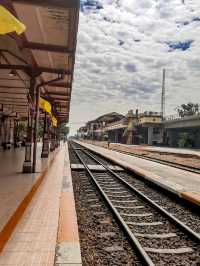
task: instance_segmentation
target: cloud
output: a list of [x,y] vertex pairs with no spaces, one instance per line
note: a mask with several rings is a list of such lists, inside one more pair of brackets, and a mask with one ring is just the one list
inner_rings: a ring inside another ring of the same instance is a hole
[[[184,3],[180,0],[86,0],[81,0],[81,7],[75,70],[71,108],[71,123],[78,120],[87,121],[109,111],[114,111],[125,113],[130,109],[150,110],[159,111],[162,79],[162,69],[166,67],[166,109],[168,113],[173,113],[176,106],[184,102],[200,100],[200,90],[198,90],[200,62],[198,58],[200,51],[200,2],[191,0]],[[78,126],[72,127],[74,131]]]

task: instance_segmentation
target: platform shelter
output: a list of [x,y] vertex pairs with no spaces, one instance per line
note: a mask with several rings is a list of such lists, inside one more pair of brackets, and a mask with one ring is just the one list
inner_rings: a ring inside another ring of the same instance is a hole
[[[35,172],[36,168],[38,134],[38,130],[42,124],[43,137],[42,135],[43,143],[41,157],[48,157],[50,151],[53,151],[59,144],[60,129],[62,124],[68,122],[74,69],[79,13],[79,0],[44,0],[46,1],[32,0],[27,1],[19,0],[2,0],[0,3],[0,11],[4,20],[1,24],[0,31],[0,142],[2,149],[18,148],[24,141],[25,148],[25,152],[23,168],[23,172]],[[26,134],[19,136],[19,126],[26,126]],[[7,28],[3,28],[4,21]]]

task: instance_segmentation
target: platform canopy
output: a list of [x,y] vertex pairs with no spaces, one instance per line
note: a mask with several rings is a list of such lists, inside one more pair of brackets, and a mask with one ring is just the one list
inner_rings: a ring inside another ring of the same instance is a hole
[[[28,104],[34,108],[34,96],[33,83],[35,78],[36,85],[44,83],[41,89],[41,96],[52,104],[52,110],[59,122],[68,122],[70,105],[75,57],[77,32],[78,28],[79,4],[79,0],[29,0],[25,1],[21,0],[2,0],[0,4],[4,7],[27,27],[23,34],[10,33],[5,35],[0,35],[0,106],[1,112],[16,115],[22,117],[27,117]],[[47,81],[55,79],[57,81],[45,84]]]

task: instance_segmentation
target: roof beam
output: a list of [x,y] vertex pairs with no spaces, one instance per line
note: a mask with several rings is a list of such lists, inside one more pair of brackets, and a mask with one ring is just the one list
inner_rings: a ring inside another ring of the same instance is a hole
[[63,74],[68,75],[72,75],[72,72],[70,70],[60,69],[54,68],[42,67],[38,67],[37,70],[42,73],[43,72],[48,73]]
[[70,113],[68,112],[61,112],[58,114],[62,115],[66,115]]
[[68,8],[79,7],[80,3],[80,1],[78,0],[42,0],[44,1],[38,0],[12,0],[13,3],[20,3],[28,5],[32,5],[44,7],[65,8],[65,9]]
[[[14,78],[1,78],[0,76],[0,80],[11,81],[22,81],[20,79]],[[22,80],[25,82],[29,82],[31,80]]]
[[70,95],[66,93],[52,92],[48,91],[50,96],[52,95],[53,96],[54,95],[59,96],[63,96],[70,97]]
[[0,64],[0,69],[9,69],[22,70],[28,73],[32,73],[36,75],[39,75],[44,72],[47,73],[59,74],[68,75],[72,75],[72,72],[68,70],[63,69],[51,68],[45,67],[41,67],[33,68],[27,65],[18,65],[4,64]]
[[[27,98],[23,98],[9,97],[2,97],[2,96],[1,94],[0,99],[5,101],[6,104],[6,101],[12,101],[14,104],[15,100],[17,103],[18,102],[23,101],[21,102],[27,103],[28,99],[27,101]],[[18,101],[17,101],[16,100],[20,100]]]
[[63,100],[64,101],[72,99],[68,96],[66,94],[65,96],[61,95],[54,95],[52,96],[51,94],[49,95],[53,97],[50,97],[54,100]]
[[26,104],[27,105],[21,104],[10,102],[2,102],[2,100],[0,100],[0,104],[2,104],[4,106],[8,105],[17,106],[23,106],[28,108],[28,105]]
[[66,103],[70,102],[70,98],[69,100],[63,99],[52,98],[54,99],[54,102],[58,103],[60,102],[63,103],[61,102]]
[[25,42],[23,46],[25,47],[23,48],[28,48],[32,50],[36,50],[52,52],[62,53],[73,54],[74,52],[73,50],[69,50],[67,47],[55,45],[47,44],[32,42]]
[[28,91],[28,88],[24,87],[10,86],[6,86],[0,85],[0,88],[9,89],[24,89],[22,90],[27,89]]
[[51,87],[56,87],[71,88],[72,86],[72,84],[67,82],[60,82],[58,83],[51,83],[46,86]]
[[19,95],[27,95],[27,93],[25,92],[17,92],[13,91],[15,92],[11,91],[13,92],[5,91],[7,92],[3,91],[0,90],[0,94],[7,94],[16,95],[14,94]]

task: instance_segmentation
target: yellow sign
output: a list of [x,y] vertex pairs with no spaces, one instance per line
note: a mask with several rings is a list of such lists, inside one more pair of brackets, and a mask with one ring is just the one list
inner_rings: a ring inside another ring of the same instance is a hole
[[55,127],[57,127],[57,120],[54,115],[53,117],[52,115],[52,125]]
[[50,114],[51,114],[51,104],[47,101],[44,99],[40,97],[39,103],[39,107],[42,109],[46,112]]
[[5,8],[1,5],[0,6],[0,34],[3,35],[8,34],[6,33],[16,32],[18,35],[24,32],[26,28],[26,26],[22,23],[15,17]]
[[55,116],[53,116],[52,111],[51,113],[52,108],[50,103],[46,100],[40,97],[39,103],[39,107],[44,111],[50,114],[51,119],[52,121],[52,125],[55,127],[57,127],[57,120]]

